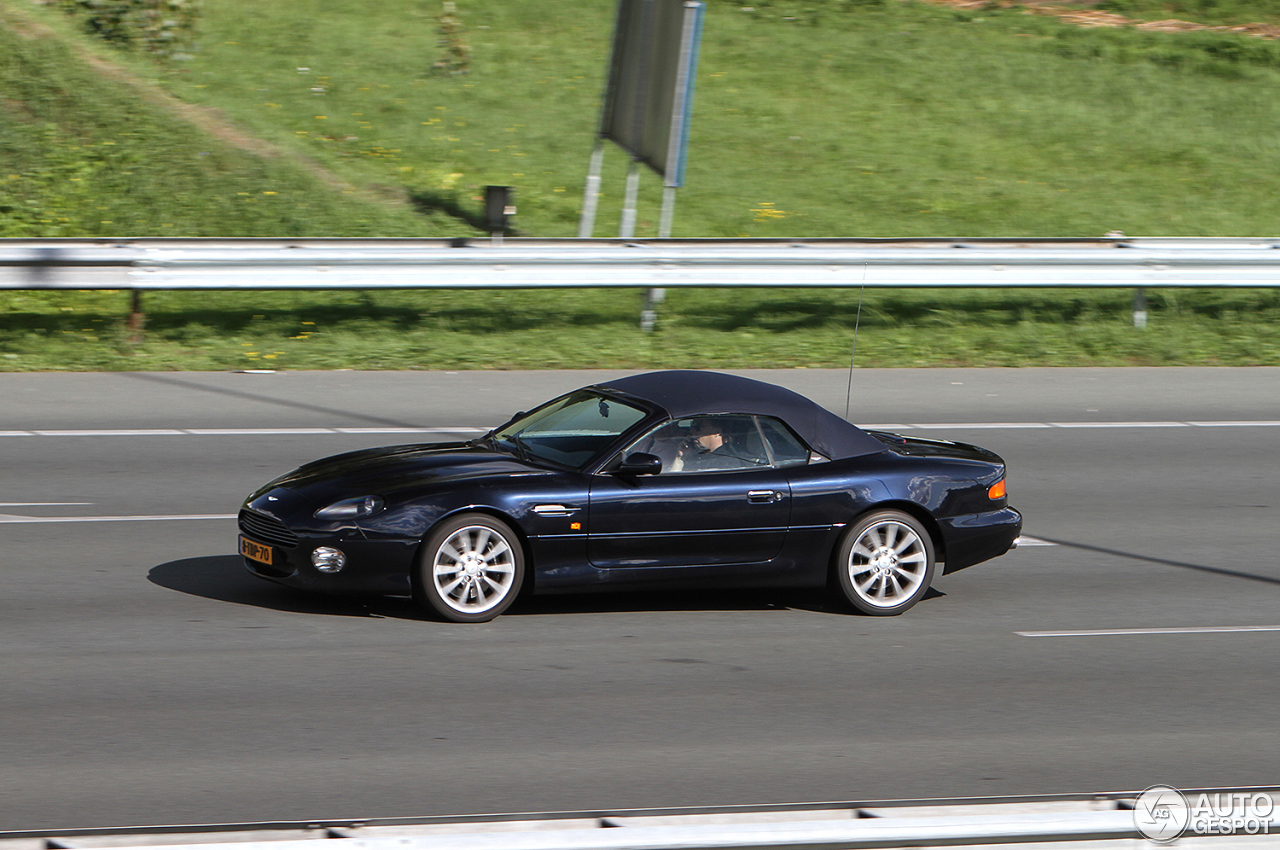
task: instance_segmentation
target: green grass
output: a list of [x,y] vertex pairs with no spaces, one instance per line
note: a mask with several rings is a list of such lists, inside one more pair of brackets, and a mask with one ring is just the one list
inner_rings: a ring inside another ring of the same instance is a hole
[[[1089,236],[1120,229],[1132,235],[1268,235],[1280,232],[1280,43],[1228,34],[1087,30],[1017,9],[963,11],[895,0],[780,0],[752,5],[711,2],[698,80],[688,178],[677,205],[676,236]],[[521,0],[467,0],[459,5],[472,51],[471,74],[434,76],[436,6],[307,0],[286,4],[209,0],[193,60],[163,65],[83,40],[70,20],[48,8],[0,6],[0,22],[41,23],[56,39],[0,28],[0,234],[32,236],[227,235],[431,235],[473,233],[481,186],[515,185],[522,234],[574,235],[612,22],[613,0],[558,4]],[[148,294],[146,337],[134,345],[122,323],[126,294],[9,292],[0,296],[0,369],[436,368],[718,366],[840,366],[848,356],[856,292],[671,291],[653,335],[635,329],[640,296],[626,292]],[[1280,306],[1273,292],[1151,292],[1151,328],[1131,328],[1129,292],[874,292],[867,293],[859,346],[862,365],[1280,364],[1275,332]],[[151,84],[227,117],[283,154],[262,157],[207,134],[84,65],[84,54],[105,56]],[[610,149],[597,235],[615,234],[625,162]],[[656,233],[658,181],[644,176],[638,235]],[[1244,0],[1215,14],[1260,17]]]
[[[625,368],[678,367],[757,368],[784,367],[841,367],[848,362],[858,304],[858,292],[670,290],[657,332],[645,334],[638,330],[639,298],[630,292],[598,291],[471,293],[458,292],[146,294],[146,327],[142,342],[133,344],[122,317],[128,308],[128,293],[13,293],[0,320],[0,370],[326,369]],[[1131,294],[1123,291],[1035,290],[958,292],[867,290],[857,344],[859,366],[1019,365],[1280,365],[1280,294],[1273,291],[1149,291],[1150,326],[1142,331],[1131,326]]]
[[[718,2],[709,6],[693,120],[687,187],[679,193],[676,236],[1100,235],[1110,230],[1149,235],[1257,235],[1280,231],[1280,193],[1273,192],[1273,175],[1280,171],[1280,44],[1228,34],[1089,30],[1011,9],[972,14],[923,4],[875,3],[824,15],[817,27],[779,17],[786,6],[743,12],[741,4]],[[402,186],[428,207],[439,201],[476,209],[483,184],[511,184],[518,190],[518,228],[531,235],[574,236],[613,10],[612,0],[559,4],[519,0],[473,0],[460,6],[473,52],[472,73],[461,77],[432,76],[435,22],[428,6],[374,12],[367,3],[331,0],[276,4],[228,0],[209,5],[197,58],[162,78],[181,97],[217,107],[273,142],[301,151],[363,185]],[[624,162],[617,149],[609,151],[599,235],[616,234]],[[657,233],[658,181],[648,174],[642,188],[639,234]]]
[[[1089,30],[1015,9],[969,12],[894,0],[864,4],[776,3],[745,12],[739,3],[713,2],[709,8],[694,111],[687,186],[679,193],[676,236],[1099,235],[1113,229],[1143,235],[1265,235],[1280,231],[1280,193],[1273,192],[1273,175],[1280,172],[1280,43],[1230,34]],[[460,5],[472,53],[471,74],[451,78],[430,73],[436,55],[434,4],[379,6],[353,0],[302,0],[287,4],[223,0],[208,3],[194,60],[160,68],[135,53],[122,58],[185,100],[216,108],[263,139],[317,161],[357,185],[415,198],[419,209],[478,212],[480,188],[491,182],[516,186],[521,233],[548,236],[574,235],[614,7],[612,0],[551,4],[529,0],[471,0]],[[625,159],[610,149],[598,235],[616,234]],[[638,233],[656,234],[659,181],[645,175]],[[235,220],[209,220],[225,234],[245,232]],[[805,23],[808,8],[822,8],[817,25]]]

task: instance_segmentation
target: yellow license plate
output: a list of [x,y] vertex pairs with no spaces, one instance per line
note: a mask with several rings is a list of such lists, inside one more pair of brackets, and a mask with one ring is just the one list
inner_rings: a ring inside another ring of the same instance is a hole
[[273,565],[273,551],[272,547],[260,544],[241,536],[240,539],[240,553],[244,556],[253,560],[269,565]]

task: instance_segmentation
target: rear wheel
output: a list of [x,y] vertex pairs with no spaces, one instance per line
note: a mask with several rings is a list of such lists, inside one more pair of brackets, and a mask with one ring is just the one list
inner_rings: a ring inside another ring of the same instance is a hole
[[524,556],[519,539],[508,525],[486,514],[464,514],[446,521],[434,530],[423,545],[415,578],[415,596],[433,612],[453,622],[486,622],[496,617],[508,608],[515,599],[523,580]]
[[902,511],[885,510],[872,513],[859,520],[846,534],[838,551],[835,566],[837,583],[844,597],[858,610],[869,615],[886,616],[902,613],[918,602],[929,589],[935,571],[935,554],[931,537],[918,520]]

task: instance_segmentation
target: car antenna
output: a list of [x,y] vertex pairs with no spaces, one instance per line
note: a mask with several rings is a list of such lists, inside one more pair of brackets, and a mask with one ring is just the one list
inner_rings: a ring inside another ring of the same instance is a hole
[[844,418],[848,421],[850,411],[851,391],[853,375],[854,361],[856,354],[857,341],[863,298],[865,291],[865,283],[867,271],[867,264],[864,262],[864,273],[860,290],[857,312],[855,322],[855,326],[849,371],[846,399],[846,406]]

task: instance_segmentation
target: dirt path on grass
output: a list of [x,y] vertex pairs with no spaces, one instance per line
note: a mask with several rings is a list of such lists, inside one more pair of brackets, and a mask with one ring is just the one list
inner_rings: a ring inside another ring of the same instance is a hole
[[[1270,39],[1280,39],[1280,26],[1262,23],[1249,23],[1238,25],[1208,25],[1176,19],[1149,21],[1129,18],[1115,13],[1093,9],[1065,7],[1048,3],[1016,3],[1009,0],[1000,0],[994,4],[1003,9],[1023,8],[1028,13],[1054,16],[1064,21],[1083,27],[1131,27],[1145,31],[1166,32],[1210,31],[1235,33]],[[969,10],[988,8],[992,5],[991,0],[929,0],[940,5]]]

